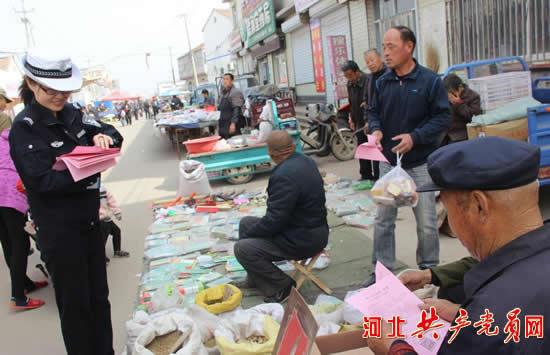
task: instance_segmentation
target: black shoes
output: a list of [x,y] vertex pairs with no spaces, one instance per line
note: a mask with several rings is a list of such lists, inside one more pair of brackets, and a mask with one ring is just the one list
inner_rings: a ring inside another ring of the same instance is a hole
[[264,298],[264,302],[267,303],[282,303],[286,302],[286,301],[290,295],[291,291],[292,288],[296,286],[296,284],[293,280],[292,282],[293,283],[286,288],[285,288],[276,292],[273,296],[267,297]]

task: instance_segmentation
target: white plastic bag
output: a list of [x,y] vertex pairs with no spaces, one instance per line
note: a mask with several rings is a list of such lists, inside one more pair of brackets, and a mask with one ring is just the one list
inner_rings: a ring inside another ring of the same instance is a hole
[[203,163],[192,160],[185,160],[179,163],[179,184],[177,196],[189,196],[194,193],[198,195],[209,195],[212,191],[205,168]]
[[319,325],[326,323],[340,324],[343,320],[343,302],[335,297],[322,294],[318,296],[314,305],[309,307],[311,310],[316,320]]
[[[267,355],[272,354],[279,329],[279,324],[269,316],[262,314],[246,311],[238,310],[233,313],[232,317],[227,318],[222,320],[215,332],[217,344],[222,355],[254,355],[258,354]],[[264,337],[264,343],[256,343],[249,340],[252,337],[257,337],[260,336]]]
[[363,313],[358,310],[354,307],[347,303],[348,298],[352,296],[363,289],[359,289],[354,291],[350,291],[346,294],[343,309],[343,319],[346,323],[354,325],[363,324]]
[[249,312],[271,316],[279,325],[282,321],[284,313],[284,308],[281,304],[277,303],[264,303],[266,304],[261,304],[251,308],[247,310]]
[[322,336],[334,334],[338,333],[341,327],[339,324],[337,324],[329,322],[324,322],[326,323],[319,324],[318,332],[317,332],[316,336]]
[[398,153],[397,158],[397,166],[395,167],[377,181],[371,190],[371,194],[375,202],[381,205],[389,206],[398,208],[401,207],[415,207],[418,202],[418,195],[414,181],[409,175],[401,166],[401,160],[402,156]]
[[200,355],[208,355],[208,352],[202,343],[200,332],[192,319],[186,315],[179,313],[171,313],[156,319],[149,323],[136,339],[134,347],[133,355],[155,355],[145,347],[158,336],[164,335],[179,330],[186,339],[181,349],[174,354],[179,355],[193,354]]

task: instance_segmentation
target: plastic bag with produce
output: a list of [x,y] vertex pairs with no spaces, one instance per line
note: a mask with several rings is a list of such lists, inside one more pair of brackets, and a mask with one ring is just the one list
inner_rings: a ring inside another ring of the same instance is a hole
[[402,156],[398,153],[397,158],[397,166],[395,167],[377,181],[371,190],[371,195],[374,201],[379,204],[398,208],[401,207],[415,207],[418,202],[418,195],[416,191],[416,185],[413,180],[409,175],[401,166],[401,160]]

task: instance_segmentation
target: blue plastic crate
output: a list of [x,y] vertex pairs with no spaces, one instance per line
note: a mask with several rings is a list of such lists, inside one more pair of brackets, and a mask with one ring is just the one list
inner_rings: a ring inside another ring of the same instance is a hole
[[[538,145],[541,150],[541,158],[540,167],[546,167],[550,166],[550,105],[540,105],[542,106],[532,107],[528,109],[528,119],[529,141],[531,144]],[[540,181],[541,186],[550,184],[550,179],[545,179]]]
[[550,104],[550,77],[537,78],[537,79],[533,81],[532,88],[532,94],[533,98],[534,98],[542,103]]

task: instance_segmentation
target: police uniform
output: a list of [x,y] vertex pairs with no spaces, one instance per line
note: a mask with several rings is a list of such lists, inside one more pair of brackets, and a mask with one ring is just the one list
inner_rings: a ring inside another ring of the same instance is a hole
[[[100,173],[75,183],[68,170],[56,171],[52,169],[57,157],[70,152],[77,146],[92,146],[95,134],[116,131],[113,127],[97,123],[93,125],[84,124],[81,112],[68,103],[56,117],[48,110],[33,100],[15,119],[9,138],[11,155],[17,170],[26,188],[30,207],[38,230],[39,244],[43,258],[52,276],[64,340],[68,354],[113,354],[111,321],[105,260],[104,242],[100,235],[98,210],[99,202]],[[120,146],[123,139],[118,135],[114,144]]]

